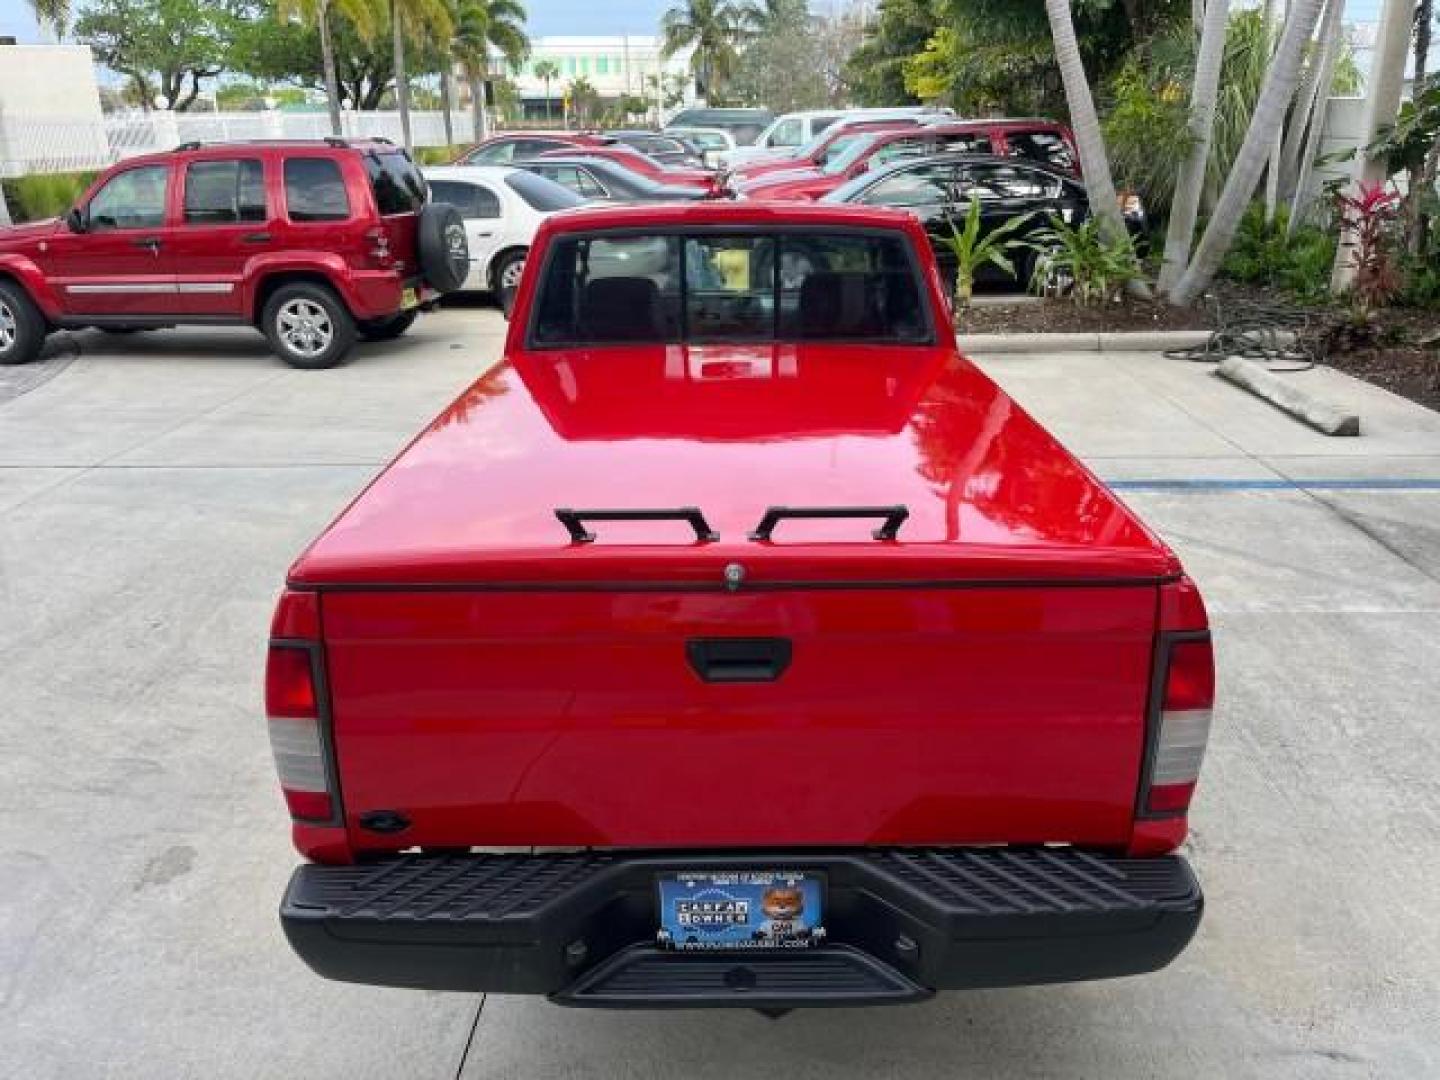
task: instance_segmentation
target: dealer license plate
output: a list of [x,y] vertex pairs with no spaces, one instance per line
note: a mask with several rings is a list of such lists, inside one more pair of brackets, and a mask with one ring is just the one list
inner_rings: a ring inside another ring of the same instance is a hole
[[786,949],[804,948],[820,943],[826,934],[823,927],[824,881],[819,874],[790,871],[745,871],[678,872],[661,876],[658,880],[660,923],[657,939],[662,946],[683,950]]

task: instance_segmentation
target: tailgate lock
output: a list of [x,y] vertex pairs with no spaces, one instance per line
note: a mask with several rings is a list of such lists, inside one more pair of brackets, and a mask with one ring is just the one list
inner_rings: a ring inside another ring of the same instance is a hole
[[738,591],[746,576],[745,567],[739,563],[729,563],[724,570],[724,579],[726,590],[733,592]]

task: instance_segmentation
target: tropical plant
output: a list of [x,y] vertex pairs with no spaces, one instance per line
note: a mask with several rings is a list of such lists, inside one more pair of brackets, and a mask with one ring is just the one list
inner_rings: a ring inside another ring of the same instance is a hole
[[825,18],[812,15],[805,0],[767,0],[766,6],[749,11],[749,43],[741,55],[729,88],[729,97],[735,101],[766,106],[778,113],[817,108],[831,104],[832,87],[827,78],[822,36],[818,31]]
[[278,0],[275,13],[283,21],[296,21],[317,30],[320,45],[323,76],[332,133],[337,137],[342,135],[339,80],[331,22],[332,13],[340,13],[361,37],[369,39],[375,31],[375,9],[373,0]]
[[569,103],[570,112],[580,126],[584,126],[599,102],[599,94],[594,85],[585,76],[578,76],[571,80],[567,87],[565,96]]
[[665,12],[661,20],[661,55],[666,58],[687,47],[693,49],[690,63],[700,96],[713,105],[720,97],[722,90],[738,66],[740,45],[746,38],[754,16],[750,9],[731,0],[681,0]]
[[[1111,104],[1101,128],[1114,176],[1121,189],[1139,194],[1149,214],[1157,220],[1166,217],[1174,197],[1177,180],[1190,157],[1200,135],[1192,128],[1182,85],[1170,80],[1154,85],[1139,62],[1131,60],[1110,81]],[[1226,0],[1212,0],[1222,7]]]
[[1367,315],[1388,302],[1401,288],[1401,278],[1389,235],[1391,225],[1398,215],[1400,200],[1398,193],[1382,184],[1362,184],[1354,195],[1342,194],[1337,197],[1337,213],[1342,227],[1351,238],[1350,261],[1353,267],[1350,291],[1355,306],[1361,314]]
[[407,37],[419,42],[447,40],[454,31],[454,25],[445,0],[388,0],[394,69],[396,102],[400,115],[403,143],[408,150],[413,147],[410,111],[411,98],[406,67]]
[[1132,291],[1143,296],[1149,296],[1148,288],[1139,277],[1139,263],[1135,259],[1112,179],[1104,140],[1083,63],[1071,13],[1070,0],[1044,0],[1053,38],[1056,58],[1065,92],[1089,201],[1097,228],[1109,244],[1132,254],[1126,263],[1134,275],[1131,284]]
[[4,181],[0,203],[8,202],[13,209],[17,222],[37,221],[58,216],[73,206],[95,178],[95,171],[75,173],[33,174]]
[[1037,292],[1067,291],[1077,305],[1088,306],[1093,302],[1114,300],[1125,285],[1139,274],[1134,250],[1128,242],[1117,242],[1107,234],[1096,217],[1090,216],[1080,223],[1072,225],[1052,214],[1048,226],[1034,234],[1032,245],[1038,254],[1029,286]]
[[1212,278],[1230,244],[1241,216],[1269,160],[1273,144],[1281,128],[1298,83],[1302,58],[1315,27],[1323,0],[1292,0],[1290,16],[1268,70],[1244,139],[1204,233],[1184,273],[1168,295],[1172,303],[1184,306],[1195,301]]
[[545,110],[547,122],[551,116],[551,98],[550,89],[552,81],[559,78],[561,73],[559,66],[553,60],[539,60],[534,66],[533,72],[536,77],[543,81],[545,96]]
[[1408,190],[1404,202],[1404,216],[1407,251],[1414,256],[1423,257],[1428,253],[1429,221],[1436,216],[1440,206],[1435,187],[1437,166],[1440,162],[1440,75],[1431,75],[1417,88],[1413,99],[1401,105],[1395,124],[1384,129],[1379,139],[1366,148],[1366,153],[1384,159],[1387,174],[1392,177],[1403,170],[1409,174]]
[[917,102],[917,95],[910,87],[905,66],[923,52],[942,24],[934,4],[927,0],[880,0],[877,14],[867,27],[861,44],[850,55],[844,69],[844,79],[858,105],[889,106]]
[[1334,235],[1327,230],[1311,225],[1290,228],[1287,209],[1282,206],[1273,219],[1267,220],[1263,202],[1254,202],[1246,209],[1222,266],[1223,275],[1233,280],[1283,291],[1304,303],[1320,303],[1327,297],[1335,250]]
[[941,238],[955,258],[957,268],[954,290],[956,308],[962,310],[968,306],[972,295],[975,276],[984,267],[992,265],[1013,276],[1016,272],[1009,253],[1028,247],[1027,243],[1013,235],[1035,215],[1027,214],[1012,217],[981,236],[982,212],[978,195],[972,194],[963,222],[957,226],[953,219],[948,222],[951,236]]
[[1179,279],[1188,261],[1214,133],[1216,107],[1228,20],[1229,0],[1209,0],[1205,5],[1187,123],[1191,142],[1185,158],[1176,173],[1175,190],[1172,197],[1159,283],[1160,292],[1168,292]]
[[57,41],[63,38],[70,20],[71,10],[70,0],[28,0],[39,28],[44,32],[50,33]]
[[529,54],[530,43],[525,31],[526,9],[518,0],[449,0],[454,31],[449,52],[462,68],[469,83],[474,121],[474,136],[478,142],[488,134],[486,88],[491,48],[496,49],[511,68],[518,68]]

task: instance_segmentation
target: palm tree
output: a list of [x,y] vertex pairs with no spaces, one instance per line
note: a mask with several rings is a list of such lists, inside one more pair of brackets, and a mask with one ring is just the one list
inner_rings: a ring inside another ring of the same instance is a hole
[[[1068,105],[1090,207],[1097,219],[1100,230],[1111,242],[1129,245],[1129,236],[1120,208],[1109,166],[1108,158],[1093,99],[1086,76],[1072,17],[1070,0],[1045,0],[1056,56]],[[1149,288],[1137,279],[1130,286],[1132,292],[1148,296]]]
[[47,31],[58,41],[64,36],[69,24],[71,12],[71,0],[28,0],[37,23],[43,32]]
[[1162,266],[1158,284],[1161,292],[1168,292],[1179,279],[1188,261],[1213,136],[1216,105],[1228,22],[1229,0],[1208,0],[1205,7],[1190,107],[1190,128],[1194,140],[1187,160],[1181,169],[1171,207]]
[[583,128],[599,98],[597,90],[587,77],[579,76],[571,80],[567,94],[572,112],[577,118],[578,125]]
[[452,55],[463,67],[470,87],[474,120],[474,136],[478,142],[487,136],[486,86],[491,48],[497,50],[512,68],[518,67],[529,54],[530,43],[525,31],[526,10],[520,0],[452,0],[454,29]]
[[375,28],[374,9],[368,0],[280,0],[276,13],[282,21],[298,20],[301,24],[317,28],[321,47],[323,74],[332,133],[337,137],[342,135],[339,82],[330,19],[332,12],[339,14],[348,20],[362,38],[367,39],[373,34]]
[[717,90],[731,75],[739,60],[738,44],[746,37],[746,26],[755,18],[752,9],[729,0],[682,0],[666,12],[661,21],[662,40],[661,53],[665,59],[687,46],[693,48],[691,64],[701,96],[710,104]]
[[1315,28],[1323,0],[1294,0],[1288,21],[1265,78],[1246,137],[1234,161],[1224,187],[1212,213],[1209,224],[1185,272],[1168,297],[1173,304],[1187,306],[1195,301],[1211,280],[1234,237],[1241,216],[1255,189],[1298,83],[1304,51]]
[[553,60],[540,60],[534,66],[533,72],[535,76],[543,81],[545,92],[545,111],[547,123],[551,117],[551,103],[550,86],[553,79],[558,79],[561,73],[559,66]]
[[444,0],[388,0],[393,45],[396,98],[401,121],[403,143],[407,149],[413,149],[408,79],[406,69],[406,33],[420,40],[444,41],[450,38],[454,28]]

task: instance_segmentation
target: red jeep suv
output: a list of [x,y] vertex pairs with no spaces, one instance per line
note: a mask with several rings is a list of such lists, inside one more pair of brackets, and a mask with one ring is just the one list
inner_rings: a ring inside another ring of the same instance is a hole
[[119,333],[185,324],[247,324],[262,330],[281,359],[298,368],[326,368],[341,362],[355,341],[397,338],[412,325],[420,308],[461,284],[470,269],[463,222],[453,206],[429,203],[425,181],[406,152],[384,141],[184,144],[174,151],[126,160],[101,175],[64,218],[0,230],[0,363],[22,363],[38,357],[48,333],[59,328],[94,327]]

